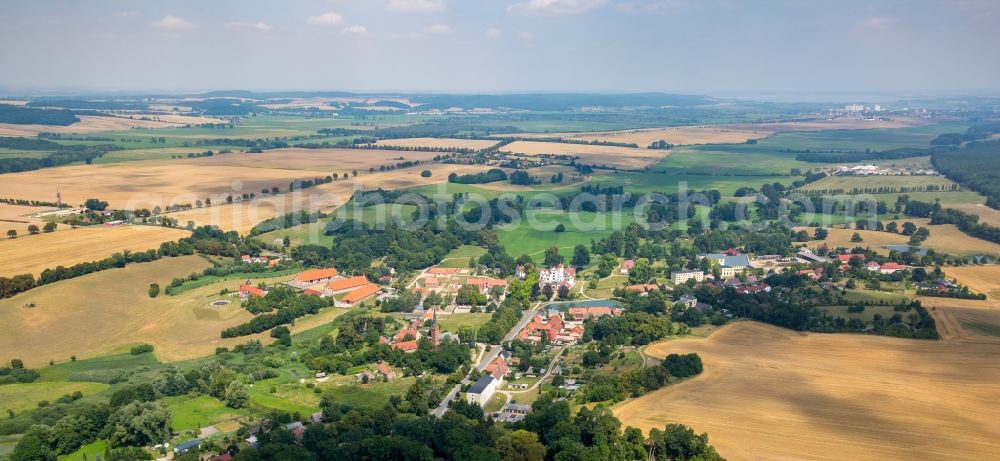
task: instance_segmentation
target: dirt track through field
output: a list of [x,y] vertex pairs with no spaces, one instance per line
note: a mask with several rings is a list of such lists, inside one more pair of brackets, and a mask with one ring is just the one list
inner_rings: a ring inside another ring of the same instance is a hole
[[697,377],[615,406],[614,412],[627,424],[645,429],[663,426],[669,422],[681,422],[708,434],[721,455],[731,460],[752,459],[892,460],[929,459],[964,460],[993,458],[1000,448],[1000,342],[927,341],[845,334],[802,334],[755,322],[739,322],[722,328],[705,339],[682,339],[652,344],[646,352],[660,358],[669,353],[697,352],[705,363],[705,372]]

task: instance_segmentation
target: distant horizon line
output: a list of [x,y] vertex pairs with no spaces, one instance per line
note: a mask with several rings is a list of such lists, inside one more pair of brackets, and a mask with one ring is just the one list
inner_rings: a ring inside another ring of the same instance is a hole
[[698,96],[702,97],[770,102],[823,102],[898,101],[918,99],[935,99],[968,97],[985,98],[1000,98],[1000,90],[929,90],[883,91],[879,90],[863,91],[832,90],[828,91],[737,91],[733,90],[717,91],[685,91],[651,90],[615,91],[607,90],[511,90],[507,91],[489,90],[411,90],[383,89],[248,88],[210,89],[199,88],[179,89],[134,88],[126,89],[101,89],[89,87],[24,87],[0,85],[0,97],[52,97],[56,96],[73,97],[116,96],[123,97],[134,96],[195,96],[216,93],[236,93],[263,94],[273,93],[298,94],[311,94],[380,95],[409,96],[422,95],[479,96],[585,95],[622,96],[647,94],[652,95]]

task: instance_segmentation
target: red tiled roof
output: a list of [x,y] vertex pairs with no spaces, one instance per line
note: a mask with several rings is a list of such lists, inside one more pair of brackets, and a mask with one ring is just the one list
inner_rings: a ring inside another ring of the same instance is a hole
[[410,341],[406,341],[393,343],[390,347],[395,350],[396,349],[402,350],[405,352],[415,351],[418,347],[418,344],[416,340],[412,340]]
[[507,281],[503,279],[485,278],[469,278],[466,283],[470,285],[491,287],[494,286],[507,286]]
[[266,295],[267,291],[261,289],[249,284],[245,284],[240,287],[240,293],[246,295],[258,297],[262,297]]
[[295,280],[301,282],[306,282],[331,278],[338,275],[338,271],[334,268],[328,268],[326,269],[319,269],[304,271],[295,276]]
[[342,298],[342,301],[351,304],[365,299],[379,292],[381,288],[377,285],[373,284],[368,284],[350,292]]
[[457,273],[458,269],[456,268],[448,268],[434,267],[427,270],[427,274],[448,275]]
[[335,292],[346,290],[363,286],[370,283],[365,276],[355,276],[349,278],[331,281],[327,283],[327,288]]
[[630,285],[625,287],[625,291],[636,291],[647,292],[657,290],[659,289],[659,286],[655,284],[640,284],[636,285]]

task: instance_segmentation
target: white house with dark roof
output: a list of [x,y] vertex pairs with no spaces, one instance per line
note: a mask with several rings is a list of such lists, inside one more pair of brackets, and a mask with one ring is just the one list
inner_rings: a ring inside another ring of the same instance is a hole
[[482,377],[473,384],[466,393],[466,399],[469,404],[474,404],[483,407],[487,404],[494,394],[502,381],[489,374]]

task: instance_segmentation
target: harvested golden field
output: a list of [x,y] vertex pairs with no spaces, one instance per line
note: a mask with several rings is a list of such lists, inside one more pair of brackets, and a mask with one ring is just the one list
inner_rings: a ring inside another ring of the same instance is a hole
[[[211,355],[217,347],[231,347],[256,338],[267,344],[274,340],[266,333],[222,340],[219,333],[225,328],[248,321],[253,316],[240,307],[239,297],[220,297],[220,289],[237,290],[242,280],[223,281],[186,291],[174,296],[163,294],[154,299],[148,297],[147,291],[150,283],[159,283],[163,288],[174,278],[200,271],[209,265],[201,256],[194,255],[160,260],[100,272],[43,286],[0,301],[0,361],[6,362],[13,358],[22,358],[28,366],[42,366],[50,360],[65,362],[74,354],[81,359],[121,352],[136,344],[145,343],[154,345],[157,358],[163,361],[177,361]],[[290,329],[296,333],[328,323],[348,309],[328,308],[315,315],[298,319]],[[277,283],[291,278],[287,276],[257,280],[269,283]],[[232,300],[231,305],[211,306],[210,302],[220,299]]]
[[983,204],[949,204],[946,208],[951,208],[979,216],[979,222],[989,224],[995,226],[1000,226],[1000,210],[996,210],[986,206]]
[[424,137],[422,138],[388,139],[376,141],[376,145],[381,145],[422,148],[443,149],[484,149],[496,145],[499,141],[465,139],[439,138],[430,138]]
[[[360,173],[367,173],[371,167],[379,170],[380,165],[388,167],[404,161],[430,162],[439,153],[427,152],[394,151],[374,149],[341,149],[337,148],[323,149],[287,148],[270,150],[261,153],[236,153],[197,158],[174,160],[171,164],[179,163],[201,167],[216,166],[241,167],[265,169],[306,170],[315,175],[325,176],[335,172],[341,175],[356,170]],[[299,174],[294,172],[285,174]]]
[[976,292],[985,294],[1000,302],[1000,265],[978,265],[976,266],[948,267],[943,268],[946,278],[955,279],[961,284],[965,285]]
[[706,339],[694,338],[660,342],[648,347],[646,353],[660,358],[670,353],[699,353],[706,371],[696,377],[615,406],[614,411],[624,424],[648,430],[674,421],[689,425],[697,432],[706,432],[720,454],[730,460],[757,459],[891,460],[929,459],[946,460],[991,459],[1000,449],[1000,398],[1000,360],[1000,344],[951,341],[926,341],[848,334],[836,335],[800,333],[754,322],[737,322],[721,328]]
[[[221,166],[184,163],[179,160],[162,160],[86,165],[78,165],[7,174],[0,183],[0,196],[24,199],[52,200],[57,189],[61,192],[64,202],[79,205],[89,198],[99,198],[108,202],[114,208],[136,209],[182,203],[193,203],[211,196],[224,199],[226,195],[247,192],[260,193],[261,189],[276,186],[286,190],[290,181],[297,179],[309,179],[330,174],[325,170],[310,171],[240,166]],[[237,156],[246,155],[234,153],[226,155]]]
[[[730,128],[723,125],[709,126],[689,126],[604,132],[584,133],[577,134],[567,133],[557,135],[566,139],[586,141],[600,141],[622,143],[634,143],[641,148],[646,148],[654,142],[662,140],[674,145],[721,144],[745,143],[748,139],[760,139],[773,135],[774,131],[745,128]],[[539,137],[550,137],[554,135],[543,136]]]
[[[930,232],[930,237],[920,245],[925,248],[930,248],[949,255],[964,257],[983,254],[1000,255],[1000,245],[984,240],[972,237],[962,232],[953,224],[929,225],[929,219],[923,218],[913,218],[894,221],[901,227],[904,222],[911,222],[920,227],[926,227]],[[888,250],[881,247],[887,245],[908,245],[909,237],[903,235],[880,231],[833,228],[828,228],[828,237],[824,242],[831,248],[843,247],[848,248],[853,248],[858,246],[871,248],[882,254],[888,254]],[[851,238],[855,232],[862,236],[863,242],[859,243],[851,242]],[[795,230],[806,229],[811,235],[816,228],[810,227],[796,227]],[[819,241],[811,241],[810,246],[817,246]]]
[[[132,119],[123,117],[101,116],[81,116],[77,116],[82,121],[66,126],[30,124],[20,125],[16,124],[0,123],[0,136],[35,136],[41,132],[68,134],[77,134],[110,131],[118,131],[136,128],[162,128],[180,126],[187,123],[172,123],[163,121]],[[179,117],[163,115],[162,117]]]
[[923,305],[927,306],[935,320],[937,329],[942,339],[952,341],[962,341],[974,343],[992,343],[1000,345],[1000,305],[994,298],[986,301],[962,300],[951,300],[944,298],[918,297]]
[[38,218],[34,218],[33,215],[40,212],[54,210],[53,208],[13,205],[5,203],[0,203],[0,236],[5,239],[7,231],[12,229],[17,231],[19,235],[26,235],[28,226],[33,224],[41,228],[45,222]]
[[501,148],[502,151],[531,156],[547,154],[576,156],[580,158],[580,162],[585,164],[615,166],[621,169],[642,169],[661,160],[668,155],[670,151],[620,147],[547,142],[516,141]]
[[58,229],[54,232],[22,236],[15,239],[0,239],[0,253],[4,258],[4,263],[0,269],[0,276],[9,276],[28,273],[38,276],[45,268],[54,268],[60,265],[68,267],[74,264],[99,260],[125,250],[137,251],[158,248],[161,243],[168,241],[174,241],[190,235],[188,231],[177,229],[149,226],[125,226],[115,227],[93,226],[74,229]]
[[924,218],[916,219],[902,219],[895,222],[901,226],[903,222],[909,221],[919,226],[926,227],[930,232],[930,236],[921,246],[956,256],[966,257],[985,254],[1000,256],[1000,245],[970,236],[959,230],[955,225],[949,224],[929,225],[929,219]]
[[[827,228],[828,234],[827,238],[823,241],[828,247],[832,249],[840,247],[848,248],[861,247],[869,247],[879,253],[888,255],[889,251],[881,247],[887,245],[903,245],[907,244],[909,237],[903,235],[886,232],[867,230],[861,230],[834,228]],[[860,234],[863,238],[863,242],[857,243],[850,241],[854,233]],[[812,236],[816,228],[812,227],[794,227],[796,231],[804,229]],[[810,241],[809,246],[819,246],[820,241]],[[933,229],[931,233],[933,236]]]
[[[304,190],[301,194],[282,194],[277,196],[261,198],[237,204],[216,206],[171,213],[171,217],[177,219],[182,223],[193,220],[197,225],[210,224],[217,225],[227,230],[236,230],[244,234],[263,220],[298,210],[321,211],[329,212],[346,203],[356,190],[371,190],[381,188],[388,190],[421,186],[431,184],[445,183],[449,174],[453,172],[463,174],[485,171],[488,167],[475,165],[439,164],[430,164],[423,166],[370,174],[366,172],[360,173],[358,177],[347,180],[341,180]],[[429,170],[433,173],[429,179],[419,175],[424,170]]]

